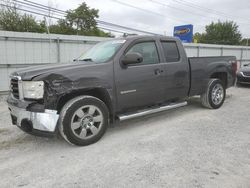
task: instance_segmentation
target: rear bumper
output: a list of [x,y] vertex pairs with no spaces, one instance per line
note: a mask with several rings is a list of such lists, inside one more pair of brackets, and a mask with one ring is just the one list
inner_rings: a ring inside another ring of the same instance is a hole
[[47,109],[43,112],[35,112],[27,111],[26,109],[17,107],[10,104],[9,105],[9,110],[11,115],[12,123],[12,124],[16,125],[24,131],[31,134],[39,136],[53,136],[55,133],[57,123],[59,116],[55,110],[47,110]]

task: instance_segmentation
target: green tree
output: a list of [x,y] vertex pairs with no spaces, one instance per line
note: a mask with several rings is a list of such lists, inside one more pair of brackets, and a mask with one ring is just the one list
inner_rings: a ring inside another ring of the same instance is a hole
[[1,7],[0,10],[0,29],[3,30],[11,31],[28,32],[37,32],[42,33],[40,32],[45,32],[45,27],[44,27],[37,22],[34,16],[27,14],[23,14],[23,15],[17,11],[17,8],[15,4],[7,3],[5,4],[8,6],[4,7]]
[[65,20],[65,22],[60,26],[64,29],[73,28],[74,32],[72,33],[75,33],[79,35],[100,36],[107,37],[111,37],[113,36],[109,33],[107,33],[97,28],[97,24],[96,19],[99,17],[98,12],[100,12],[96,9],[92,9],[88,7],[86,3],[83,2],[83,3],[79,5],[76,9],[72,10],[68,10],[67,13]]
[[67,20],[61,19],[59,20],[58,20],[57,24],[54,24],[49,27],[49,29],[50,33],[61,34],[73,35],[77,34],[76,30],[70,25],[65,21]]
[[21,17],[19,13],[18,13],[15,5],[16,4],[12,5],[8,2],[5,4],[11,7],[7,7],[1,6],[0,9],[0,26],[1,30],[16,31],[18,31],[20,27],[20,23]]
[[20,22],[20,27],[19,31],[26,32],[35,32],[42,33],[46,32],[46,29],[45,25],[40,24],[36,21],[35,17],[31,16],[33,15],[23,14],[25,15],[21,15]]
[[72,10],[68,10],[65,19],[61,19],[57,21],[57,23],[51,25],[47,28],[45,19],[41,22],[37,21],[35,17],[31,15],[27,14],[22,14],[18,12],[16,4],[11,1],[6,0],[4,4],[5,6],[0,6],[0,29],[9,31],[30,32],[46,33],[49,28],[49,32],[57,34],[80,35],[98,36],[107,37],[113,37],[111,33],[107,33],[97,28],[96,18],[98,18],[98,10],[89,8],[86,3],[82,3],[76,9]]
[[75,28],[78,34],[79,33],[87,33],[92,31],[97,28],[96,27],[97,23],[95,19],[99,17],[98,14],[98,10],[89,8],[86,3],[81,3],[80,6],[73,10],[69,10],[67,11],[66,20],[69,24],[70,26]]
[[204,40],[205,34],[203,33],[196,32],[193,37],[193,41],[199,43],[204,43]]
[[78,35],[97,36],[108,37],[112,37],[114,36],[110,34],[112,33],[107,33],[97,28],[97,23],[95,19],[99,17],[97,9],[92,9],[88,7],[86,3],[81,3],[76,9],[72,10],[68,10],[65,19],[62,19],[58,20],[57,24],[52,25],[49,27],[50,31],[50,33],[67,34],[73,35],[77,34]]
[[244,38],[243,40],[242,38],[241,45],[247,46],[250,46],[250,38]]
[[232,21],[228,21],[224,22],[219,21],[216,23],[212,22],[212,23],[206,26],[206,32],[201,34],[200,33],[199,41],[200,43],[215,44],[235,45],[239,45],[241,42],[242,35],[241,34],[236,23]]

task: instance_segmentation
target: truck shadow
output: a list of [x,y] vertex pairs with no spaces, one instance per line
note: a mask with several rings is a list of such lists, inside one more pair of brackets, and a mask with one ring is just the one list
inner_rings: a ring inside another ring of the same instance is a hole
[[195,112],[202,110],[210,110],[203,107],[202,106],[200,102],[200,98],[198,97],[192,97],[187,101],[188,103],[188,105],[186,106],[174,109],[156,113],[149,115],[132,119],[131,120],[127,120],[123,122],[117,122],[109,128],[106,134],[106,135],[111,134],[113,134],[113,132],[117,132],[121,131],[125,129],[129,129],[140,126],[144,126],[146,124],[144,123],[150,124],[153,126],[152,124],[163,121],[168,121],[168,120],[177,118],[183,115],[192,114]]
[[[210,109],[203,108],[200,103],[200,97],[193,97],[188,100],[188,105],[183,107],[153,114],[129,120],[122,122],[118,122],[110,126],[104,136],[101,140],[112,138],[112,135],[116,135],[120,133],[120,131],[124,131],[137,128],[143,128],[143,126],[154,126],[155,123],[164,122],[171,120],[176,119],[181,116],[190,114],[192,117],[193,113],[201,110],[208,110]],[[38,148],[45,147],[43,148],[50,147],[54,147],[67,148],[72,146],[64,141],[60,136],[56,136],[52,138],[39,137],[20,132],[15,130],[14,133],[8,137],[4,141],[0,142],[0,150],[5,149],[21,147],[29,147],[29,145],[34,148],[35,147],[40,147]],[[17,129],[16,127],[12,127],[9,129]],[[98,145],[98,141],[95,145]]]
[[250,84],[237,84],[237,85],[236,89],[237,88],[250,89]]

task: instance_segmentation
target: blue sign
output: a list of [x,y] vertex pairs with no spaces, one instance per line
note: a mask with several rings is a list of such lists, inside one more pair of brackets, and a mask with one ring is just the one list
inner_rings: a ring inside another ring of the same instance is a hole
[[182,42],[187,43],[191,43],[193,38],[193,25],[190,24],[190,25],[175,26],[174,29],[174,37],[178,37]]

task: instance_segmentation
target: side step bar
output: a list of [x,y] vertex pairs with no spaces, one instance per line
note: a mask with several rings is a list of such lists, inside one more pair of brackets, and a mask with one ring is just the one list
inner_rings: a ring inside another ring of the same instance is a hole
[[169,105],[158,107],[160,108],[154,108],[142,111],[139,111],[135,113],[129,114],[123,114],[118,116],[119,120],[122,121],[138,117],[147,115],[159,112],[168,110],[173,109],[180,107],[186,106],[187,104],[186,100],[185,102],[169,104]]

